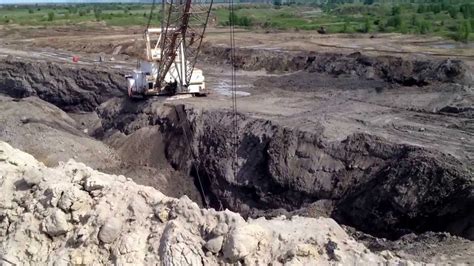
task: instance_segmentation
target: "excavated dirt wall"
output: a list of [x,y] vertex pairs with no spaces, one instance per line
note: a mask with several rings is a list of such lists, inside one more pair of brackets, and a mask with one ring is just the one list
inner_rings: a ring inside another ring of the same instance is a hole
[[442,231],[473,238],[472,209],[474,205],[473,183],[468,168],[452,156],[410,145],[391,143],[384,139],[367,134],[355,134],[340,142],[328,142],[317,132],[307,132],[285,127],[268,120],[253,118],[242,114],[238,114],[239,136],[236,161],[234,156],[233,137],[233,113],[226,111],[200,111],[180,105],[158,106],[145,102],[132,106],[118,99],[99,109],[99,114],[103,119],[104,130],[118,130],[132,134],[137,127],[153,125],[161,128],[166,158],[175,168],[193,174],[192,162],[196,166],[205,185],[207,198],[215,208],[229,208],[249,216],[299,213],[314,216],[327,214],[339,222],[376,235],[393,238],[411,232]]
[[[474,206],[474,192],[472,176],[468,167],[450,155],[409,145],[391,143],[384,139],[367,134],[356,134],[348,136],[344,141],[330,142],[322,138],[318,130],[308,132],[286,127],[269,120],[255,118],[238,113],[239,139],[236,147],[232,146],[233,114],[224,110],[202,111],[188,107],[162,104],[164,100],[132,101],[124,97],[112,98],[123,94],[123,80],[119,73],[93,69],[54,65],[56,64],[1,61],[0,78],[2,93],[15,97],[37,96],[68,111],[89,111],[98,106],[97,112],[102,121],[101,131],[90,133],[108,142],[114,131],[129,135],[144,127],[158,127],[166,161],[179,170],[197,176],[195,168],[205,182],[206,195],[212,206],[218,208],[227,207],[250,216],[295,213],[316,216],[321,214],[331,216],[341,222],[378,236],[396,237],[411,231],[420,232],[429,230],[446,231],[473,239],[472,210]],[[264,64],[261,66],[285,65],[284,60],[282,64]],[[238,150],[234,160],[234,148]]]
[[66,111],[92,111],[101,103],[115,96],[123,96],[126,92],[124,85],[124,74],[118,71],[112,70],[80,66],[62,65],[46,62],[35,62],[11,60],[0,60],[0,84],[1,92],[15,98],[23,98],[31,96],[36,96],[57,106]]
[[[375,57],[364,55],[358,52],[346,55],[334,53],[299,52],[257,49],[236,49],[234,65],[239,69],[248,70],[264,70],[275,73],[301,71],[325,73],[333,75],[350,74],[366,79],[377,79],[409,86],[414,85],[424,85],[436,82],[446,82],[473,85],[473,78],[468,66],[460,60],[451,59],[443,60],[413,60],[391,56],[379,56]],[[217,47],[208,45],[203,49],[202,56],[207,62],[229,64],[231,60],[230,48],[224,47]]]

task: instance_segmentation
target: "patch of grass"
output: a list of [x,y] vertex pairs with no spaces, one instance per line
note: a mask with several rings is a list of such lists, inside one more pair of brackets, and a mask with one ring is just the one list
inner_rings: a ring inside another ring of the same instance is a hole
[[[327,33],[346,33],[361,32],[365,33],[392,32],[416,34],[428,34],[446,37],[461,41],[468,42],[473,40],[474,18],[474,3],[470,0],[393,0],[388,3],[386,0],[366,0],[361,3],[349,3],[353,0],[328,0],[327,2],[291,1],[299,4],[287,5],[280,1],[277,5],[247,4],[236,5],[234,17],[230,17],[227,5],[216,5],[212,11],[212,15],[217,21],[218,25],[224,26],[228,25],[231,18],[237,27],[288,30],[317,30],[323,27]],[[148,20],[151,4],[77,4],[75,5],[39,5],[5,6],[0,9],[0,24],[13,24],[42,26],[57,25],[71,25],[91,21],[102,21],[111,26],[145,26]],[[160,13],[156,10],[152,21],[152,25],[159,25]]]

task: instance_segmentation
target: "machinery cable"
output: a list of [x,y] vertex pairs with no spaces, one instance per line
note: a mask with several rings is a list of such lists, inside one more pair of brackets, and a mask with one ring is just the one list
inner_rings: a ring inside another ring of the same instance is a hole
[[[194,168],[199,185],[200,190],[202,198],[204,202],[206,208],[210,208],[207,200],[206,197],[203,185],[202,180],[199,173],[199,164],[198,159],[191,145],[191,141],[188,136],[187,131],[185,126],[183,125],[182,120],[180,113],[177,108],[176,105],[173,105],[178,121],[181,125],[182,130],[187,143],[187,145],[190,149],[190,152],[193,158],[192,168],[193,166]],[[184,118],[184,120],[187,124],[189,131],[191,131],[191,126],[188,119]]]
[[235,21],[234,2],[233,0],[229,0],[229,19],[230,41],[230,50],[231,72],[231,82],[232,106],[233,118],[232,122],[233,132],[233,153],[232,166],[234,178],[236,178],[237,174],[237,156],[239,137],[237,115],[237,102],[236,79],[235,56]]
[[149,29],[153,15],[153,12],[155,8],[156,0],[153,0],[151,9],[149,15],[147,23],[147,25],[146,29]]

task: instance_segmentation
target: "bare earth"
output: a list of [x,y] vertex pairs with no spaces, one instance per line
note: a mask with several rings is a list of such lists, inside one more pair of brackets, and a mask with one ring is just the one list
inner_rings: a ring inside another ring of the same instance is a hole
[[[401,84],[375,79],[361,79],[350,74],[332,75],[301,70],[274,74],[263,70],[237,70],[237,111],[252,118],[267,120],[283,127],[318,134],[327,142],[340,142],[355,133],[365,133],[386,139],[392,143],[421,147],[454,157],[462,165],[473,181],[474,149],[474,88],[468,84],[436,82],[422,86]],[[142,153],[149,146],[142,140],[153,138],[159,143],[164,141],[154,127],[143,127],[127,136],[121,132],[106,132],[105,141],[99,141],[88,135],[101,126],[96,112],[64,112],[33,97],[18,104],[10,98],[1,96],[0,101],[0,121],[4,125],[0,140],[5,141],[32,154],[49,165],[71,158],[107,172],[136,176],[136,183],[154,186],[170,196],[185,194],[201,204],[199,192],[194,189],[182,189],[193,184],[185,178],[189,173],[177,171],[164,162],[168,159],[160,144],[148,148],[161,154]],[[102,28],[98,24],[86,29],[46,29],[0,28],[0,57],[15,61],[53,62],[70,67],[107,70],[125,73],[133,68],[140,53],[141,29]],[[395,34],[367,35],[323,35],[305,32],[252,32],[240,30],[235,34],[238,47],[262,51],[337,53],[347,55],[356,52],[372,56],[395,56],[407,59],[434,60],[463,59],[472,77],[474,66],[474,49],[472,44],[462,45],[438,38],[409,36]],[[210,94],[206,97],[167,100],[158,98],[155,105],[182,104],[202,111],[231,110],[231,73],[229,65],[222,59],[206,58],[199,67],[204,70]],[[428,236],[427,239],[413,237],[386,245],[411,259],[419,255],[425,261],[430,261],[429,244],[436,248],[449,261],[466,262],[473,253],[472,241],[457,238],[440,241],[448,246],[432,242],[441,236]],[[206,40],[211,47],[227,47],[229,38],[225,28],[211,28]],[[467,112],[440,112],[450,106],[462,107]],[[24,128],[20,118],[41,121]],[[31,140],[32,132],[40,132],[40,143]],[[66,148],[55,146],[55,133]],[[80,63],[72,63],[73,54],[80,57]],[[410,245],[416,247],[413,253],[406,251]],[[38,113],[31,117],[25,109]],[[50,112],[58,118],[51,121]],[[41,112],[49,112],[47,116],[42,117]],[[170,181],[169,176],[177,176]]]

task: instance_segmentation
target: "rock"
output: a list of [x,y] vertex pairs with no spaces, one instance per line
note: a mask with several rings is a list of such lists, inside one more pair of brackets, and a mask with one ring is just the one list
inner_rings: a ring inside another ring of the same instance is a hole
[[375,76],[375,71],[373,67],[367,67],[366,71],[365,72],[365,78],[368,79],[372,80],[375,79],[376,75]]
[[229,230],[229,226],[225,223],[220,223],[213,229],[212,233],[216,236],[226,235]]
[[236,228],[230,235],[225,242],[223,249],[224,257],[228,259],[233,262],[236,262],[249,255],[256,252],[258,246],[261,241],[265,240],[266,236],[266,233],[263,228],[258,225],[247,225],[240,227]]
[[31,168],[24,172],[23,176],[23,180],[27,185],[32,186],[41,183],[43,174],[36,168]]
[[89,192],[91,192],[97,190],[101,190],[107,187],[109,187],[110,182],[109,184],[108,180],[105,180],[99,176],[90,176],[85,180],[84,185],[84,189]]
[[393,253],[387,250],[383,250],[385,251],[381,251],[380,254],[381,255],[386,259],[389,260],[394,258],[396,257],[392,254]]
[[218,236],[218,237],[211,239],[208,241],[206,243],[204,247],[209,251],[215,254],[219,253],[222,247],[223,242],[224,238],[223,236]]
[[42,230],[47,234],[52,237],[61,235],[65,234],[69,231],[70,227],[68,222],[67,221],[66,216],[62,211],[58,209],[54,209],[52,213],[45,219],[42,225]]
[[114,55],[118,55],[120,52],[122,48],[122,46],[120,45],[116,47],[115,47],[112,54]]
[[20,121],[24,124],[28,123],[29,122],[29,118],[25,116],[22,116],[20,119]]
[[[268,220],[264,218],[244,220],[241,215],[227,210],[201,209],[187,197],[179,199],[167,197],[153,188],[139,185],[123,177],[101,173],[73,160],[49,169],[29,155],[0,142],[0,155],[9,159],[0,161],[0,249],[2,259],[15,264],[61,265],[65,264],[108,265],[226,265],[232,263],[254,265],[325,265],[337,262],[342,265],[368,265],[387,264],[391,265],[408,264],[396,257],[374,253],[350,237],[332,218],[313,218],[294,216],[290,219],[283,217],[276,217]],[[31,168],[36,168],[39,175],[35,187],[17,190],[15,186]],[[472,257],[472,244],[460,251],[462,261],[456,257],[457,262],[468,262]],[[24,206],[35,206],[25,212]],[[90,196],[99,190],[101,195]],[[96,189],[88,193],[85,188]],[[452,257],[442,259],[449,262]],[[73,222],[68,223],[71,216]]]
[[155,208],[154,211],[155,216],[163,223],[167,222],[169,219],[169,214],[170,210],[167,208],[160,206],[162,207]]
[[329,240],[326,244],[325,246],[326,252],[330,260],[339,261],[340,259],[338,255],[336,255],[337,245],[338,244],[331,240]]
[[122,228],[122,222],[119,218],[111,217],[113,218],[109,218],[101,228],[99,232],[99,239],[104,243],[111,243],[120,235]]
[[7,216],[3,214],[0,214],[0,237],[6,236],[9,226],[9,220]]
[[162,238],[160,242],[159,253],[161,260],[161,264],[166,266],[181,265],[204,265],[210,263],[202,263],[207,260],[207,258],[200,245],[198,246],[194,245],[199,238],[198,238],[190,232],[184,229],[184,225],[178,221],[173,220],[168,223],[163,232]]

